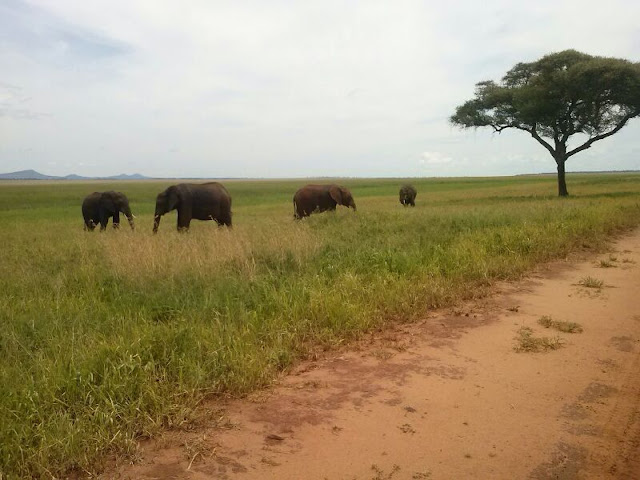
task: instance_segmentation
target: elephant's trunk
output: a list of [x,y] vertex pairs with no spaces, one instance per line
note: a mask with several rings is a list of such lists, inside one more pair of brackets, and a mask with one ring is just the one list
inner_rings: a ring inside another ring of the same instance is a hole
[[161,215],[155,215],[154,219],[153,232],[154,234],[157,233],[158,228],[160,223],[161,217]]

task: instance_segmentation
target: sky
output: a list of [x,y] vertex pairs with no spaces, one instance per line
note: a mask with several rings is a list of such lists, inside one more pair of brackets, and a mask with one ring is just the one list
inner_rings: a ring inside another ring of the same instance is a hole
[[[640,0],[541,0],[521,3],[510,0],[427,1],[247,0],[240,1],[0,0],[0,173],[31,169],[50,175],[104,176],[136,173],[156,177],[412,177],[485,176],[553,172],[556,166],[548,152],[527,134],[519,131],[461,130],[447,121],[457,106],[472,98],[477,81],[498,80],[516,63],[535,61],[543,55],[571,48],[590,54],[640,60]],[[567,171],[640,169],[640,119],[635,119],[620,132],[568,160]]]

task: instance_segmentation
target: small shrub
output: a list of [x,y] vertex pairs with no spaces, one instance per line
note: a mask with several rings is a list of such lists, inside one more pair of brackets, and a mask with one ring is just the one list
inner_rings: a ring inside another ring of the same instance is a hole
[[534,337],[532,328],[527,327],[521,327],[517,333],[515,351],[519,353],[524,352],[534,352],[534,353],[552,350],[557,350],[563,346],[562,340],[557,336],[553,338],[547,337]]
[[583,277],[579,282],[578,284],[586,288],[588,288],[601,289],[604,285],[604,281],[595,278],[590,276],[586,276],[588,277]]
[[559,321],[554,320],[549,316],[543,316],[538,319],[538,323],[546,328],[552,328],[562,332],[569,333],[582,333],[583,329],[581,325],[575,322]]

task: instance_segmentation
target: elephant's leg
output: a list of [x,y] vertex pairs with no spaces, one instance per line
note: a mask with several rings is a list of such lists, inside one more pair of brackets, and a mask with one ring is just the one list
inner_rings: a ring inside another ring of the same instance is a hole
[[232,225],[231,215],[230,212],[224,212],[219,215],[216,219],[218,226],[224,226],[231,227]]
[[113,215],[113,227],[114,229],[118,229],[120,225],[120,222],[119,211],[116,211]]
[[186,231],[189,229],[191,218],[190,218],[184,214],[181,215],[179,211],[178,213],[177,224],[177,230],[180,232]]
[[108,212],[100,210],[99,215],[100,231],[104,231],[106,229],[109,219],[110,216]]

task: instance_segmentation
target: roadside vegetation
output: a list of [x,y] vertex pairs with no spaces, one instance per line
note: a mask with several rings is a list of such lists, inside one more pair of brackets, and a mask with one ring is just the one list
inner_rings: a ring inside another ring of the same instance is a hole
[[[418,191],[415,208],[403,208],[396,197],[402,180],[343,180],[357,201],[358,213],[341,209],[297,222],[293,220],[292,194],[307,181],[225,181],[233,199],[234,229],[217,229],[212,222],[193,221],[189,234],[175,232],[175,212],[166,216],[157,235],[151,234],[155,196],[172,182],[0,184],[0,386],[0,478],[59,477],[72,470],[96,472],[108,456],[133,453],[136,438],[153,435],[162,429],[184,427],[197,418],[202,400],[214,395],[242,395],[269,384],[279,372],[319,350],[335,348],[386,322],[409,321],[423,316],[428,310],[484,295],[494,280],[517,278],[537,264],[583,249],[602,250],[610,236],[640,224],[640,174],[572,175],[573,197],[554,197],[554,176],[504,178],[412,180]],[[108,188],[126,192],[136,219],[136,231],[83,232],[80,204],[87,193]]]
[[573,322],[553,320],[552,317],[546,315],[539,318],[538,321],[539,324],[546,328],[550,328],[566,333],[582,333],[583,329],[581,325],[577,322]]
[[604,281],[590,276],[588,276],[583,278],[578,282],[578,286],[579,285],[586,288],[597,289],[602,289],[604,286]]
[[533,329],[524,326],[517,330],[516,343],[514,350],[519,353],[525,352],[534,353],[543,352],[560,349],[564,344],[563,340],[558,336],[552,337],[542,336],[544,337],[537,337],[533,335],[534,333]]

